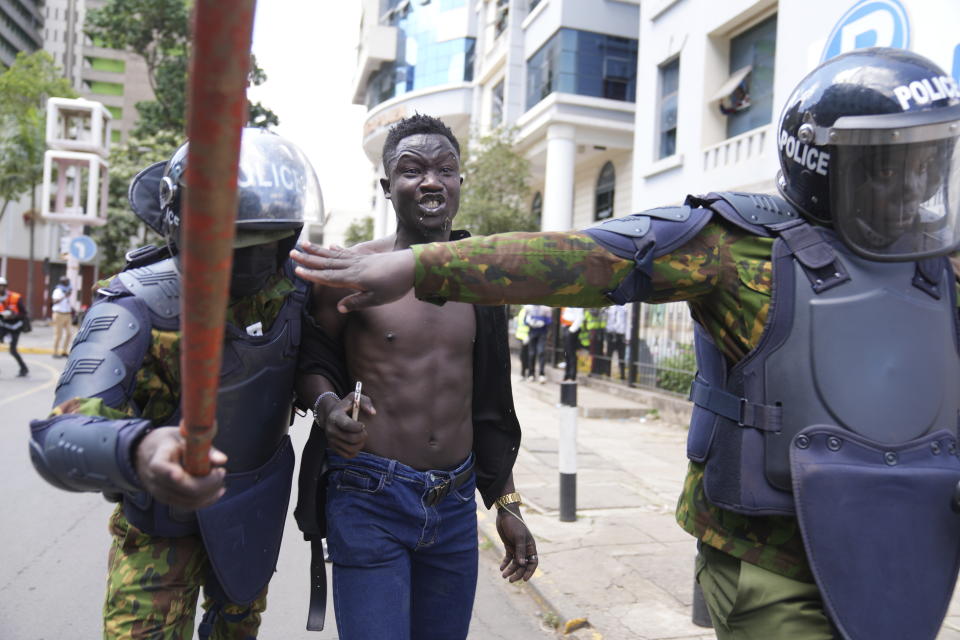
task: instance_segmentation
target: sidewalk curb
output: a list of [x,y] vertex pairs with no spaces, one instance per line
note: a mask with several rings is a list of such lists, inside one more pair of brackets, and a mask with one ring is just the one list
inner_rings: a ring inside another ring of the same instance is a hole
[[[564,635],[564,627],[581,616],[569,617],[560,612],[551,600],[537,584],[537,578],[543,576],[543,572],[538,568],[531,580],[525,583],[524,588],[540,610],[545,623],[556,622],[554,630],[559,637]],[[502,558],[502,542],[496,530],[495,517],[491,518],[488,511],[478,504],[478,531],[484,540],[490,546],[487,552],[492,554],[498,564]]]
[[[18,347],[18,353],[25,354],[53,355],[53,348],[27,347]],[[0,352],[9,352],[9,345],[5,344],[0,344]]]
[[[583,628],[593,628],[585,616],[581,615],[567,615],[559,610],[556,603],[538,584],[538,578],[542,579],[546,574],[538,568],[529,582],[525,583],[523,588],[541,611],[543,622],[551,626],[557,637],[568,638],[577,638],[570,633]],[[498,563],[502,560],[503,544],[497,531],[496,516],[490,517],[489,512],[481,505],[477,505],[477,531],[490,548],[485,553],[491,553]],[[597,638],[603,637],[597,634],[593,635]]]

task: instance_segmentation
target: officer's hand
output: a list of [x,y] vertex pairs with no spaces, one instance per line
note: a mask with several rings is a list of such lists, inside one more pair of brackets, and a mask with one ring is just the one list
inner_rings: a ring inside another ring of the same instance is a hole
[[196,477],[188,473],[182,464],[185,443],[177,427],[163,427],[151,431],[141,440],[134,454],[136,471],[145,489],[158,501],[179,508],[193,510],[209,506],[218,500],[224,493],[225,464],[228,458],[224,453],[211,447],[210,452],[211,472],[205,477]]
[[356,289],[357,293],[347,295],[338,302],[338,310],[343,313],[359,309],[385,304],[401,298],[414,286],[414,263],[412,250],[405,250],[371,254],[362,254],[338,247],[327,249],[305,242],[290,253],[291,258],[302,266],[296,268],[297,275],[312,282],[335,287]]
[[[348,393],[346,397],[337,402],[327,415],[325,419],[324,428],[327,438],[327,445],[339,455],[348,458],[355,457],[363,448],[368,436],[364,423],[352,419],[352,411],[355,393]],[[376,411],[369,397],[360,394],[360,418],[364,414],[375,415]]]
[[528,581],[533,575],[538,565],[538,557],[536,543],[533,537],[519,513],[519,507],[512,505],[498,510],[496,523],[498,533],[505,548],[505,555],[500,567],[502,577],[512,583],[521,580]]
[[3,310],[0,314],[3,318],[10,318],[13,314],[12,310]]

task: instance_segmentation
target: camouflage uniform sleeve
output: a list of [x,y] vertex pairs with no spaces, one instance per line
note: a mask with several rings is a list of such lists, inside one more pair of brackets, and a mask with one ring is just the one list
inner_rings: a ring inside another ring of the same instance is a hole
[[[605,293],[614,289],[635,267],[634,262],[613,255],[585,234],[578,232],[521,233],[517,232],[436,244],[414,245],[416,297],[435,302],[454,300],[479,304],[543,304],[551,306],[595,307],[613,304]],[[708,292],[716,285],[720,254],[716,246],[723,229],[715,225],[709,225],[692,240],[682,247],[654,261],[652,301],[688,300]]]

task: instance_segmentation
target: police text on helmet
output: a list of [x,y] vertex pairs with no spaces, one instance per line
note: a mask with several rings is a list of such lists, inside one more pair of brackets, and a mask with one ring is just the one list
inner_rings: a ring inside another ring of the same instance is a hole
[[960,90],[955,79],[949,76],[942,75],[911,82],[908,84],[895,87],[893,91],[903,110],[909,110],[912,101],[917,105],[924,105],[930,102],[947,98],[953,99],[960,97]]
[[799,141],[793,136],[782,130],[779,137],[778,144],[781,150],[785,151],[785,156],[795,162],[820,175],[827,176],[830,154],[822,150]]

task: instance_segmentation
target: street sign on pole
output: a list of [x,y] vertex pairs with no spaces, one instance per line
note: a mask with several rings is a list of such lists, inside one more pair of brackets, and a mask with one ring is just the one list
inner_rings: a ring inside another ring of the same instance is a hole
[[69,244],[69,254],[81,262],[90,261],[97,253],[97,243],[90,237],[81,235],[70,239]]

